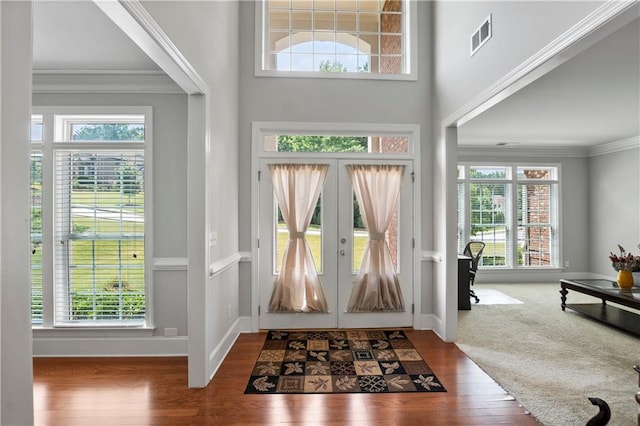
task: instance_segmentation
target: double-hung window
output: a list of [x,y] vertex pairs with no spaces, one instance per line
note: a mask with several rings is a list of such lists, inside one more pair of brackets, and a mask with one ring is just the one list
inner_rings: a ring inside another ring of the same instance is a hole
[[102,109],[97,112],[67,108],[34,115],[32,119],[31,156],[31,230],[32,322],[45,326],[144,326],[150,323],[148,305],[149,295],[146,262],[150,255],[146,242],[147,214],[150,192],[150,170],[144,159],[150,158],[150,108]]
[[468,240],[479,240],[486,244],[480,264],[485,267],[511,268],[522,267],[550,268],[559,266],[559,234],[558,230],[559,166],[538,165],[494,164],[461,164],[458,168],[458,248],[461,253]]
[[256,42],[256,75],[269,75],[403,79],[416,79],[415,61],[416,55],[416,2],[408,0],[263,0],[257,2],[256,20],[258,24]]

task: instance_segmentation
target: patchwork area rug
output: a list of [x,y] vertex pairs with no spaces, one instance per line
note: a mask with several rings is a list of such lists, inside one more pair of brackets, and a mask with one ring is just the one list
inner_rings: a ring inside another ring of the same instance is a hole
[[265,343],[256,363],[245,391],[250,394],[287,393],[377,393],[400,392],[445,392],[445,389],[402,330],[370,330],[298,331],[270,330],[267,334]]

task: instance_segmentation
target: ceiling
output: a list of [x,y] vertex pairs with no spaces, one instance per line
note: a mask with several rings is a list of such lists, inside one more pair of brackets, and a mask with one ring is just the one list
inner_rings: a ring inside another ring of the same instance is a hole
[[[640,131],[640,19],[637,19],[458,128],[459,145],[475,147],[503,145],[525,147],[588,147],[638,136]],[[106,71],[160,72],[159,67],[134,43],[91,1],[35,1],[34,6],[34,73],[58,72],[87,73]]]
[[458,131],[459,144],[465,146],[493,146],[500,145],[527,147],[589,147],[638,136],[640,132],[640,19],[636,19],[571,59],[460,127]]
[[72,72],[115,71],[123,70],[130,71],[158,71],[159,67],[91,1],[35,1],[33,9],[34,28],[33,45],[33,67],[35,72],[51,71],[56,72],[68,71]]

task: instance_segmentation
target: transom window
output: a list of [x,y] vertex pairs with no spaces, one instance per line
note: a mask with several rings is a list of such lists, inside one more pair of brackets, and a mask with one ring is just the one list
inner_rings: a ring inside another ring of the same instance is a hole
[[148,253],[145,246],[145,210],[149,177],[145,165],[145,152],[151,147],[146,130],[149,118],[145,113],[69,114],[46,113],[33,116],[31,135],[31,220],[32,322],[49,326],[80,325],[144,325],[148,323],[147,300],[148,295],[145,263]]
[[373,76],[377,78],[398,78],[415,73],[410,60],[413,27],[410,23],[410,10],[414,2],[403,0],[264,0],[258,3],[257,20],[263,27],[258,33],[262,35],[259,66],[256,73],[264,75],[281,75],[312,74],[325,77],[333,76],[367,78]]
[[339,153],[387,154],[394,155],[410,153],[409,137],[397,135],[355,135],[349,136],[341,135],[265,134],[263,141],[263,152],[282,152]]
[[478,240],[486,243],[480,266],[505,268],[522,267],[559,267],[558,201],[559,167],[540,165],[488,165],[460,164],[458,168],[458,248],[461,253],[468,240]]

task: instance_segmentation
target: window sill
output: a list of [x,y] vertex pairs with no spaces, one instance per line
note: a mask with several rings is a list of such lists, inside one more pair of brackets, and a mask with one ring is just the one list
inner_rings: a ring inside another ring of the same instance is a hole
[[256,70],[254,75],[257,77],[294,78],[322,79],[329,80],[333,79],[352,80],[360,80],[364,81],[369,80],[378,81],[382,80],[393,81],[417,81],[417,76],[415,73],[397,74],[360,73],[354,72],[329,72],[307,71],[288,71],[266,70]]
[[143,326],[128,327],[124,326],[120,327],[114,326],[95,326],[91,327],[83,326],[48,327],[35,325],[32,326],[33,338],[58,338],[71,337],[75,338],[82,337],[98,337],[105,338],[116,337],[120,338],[125,337],[151,337],[155,331],[155,327]]

